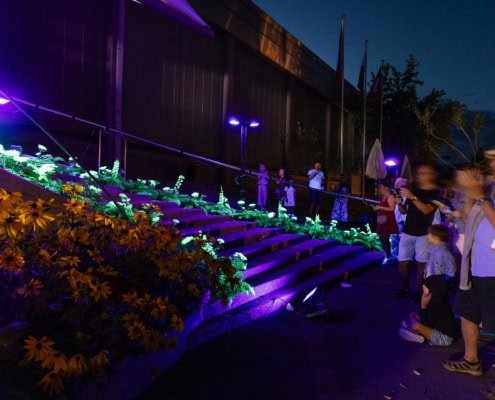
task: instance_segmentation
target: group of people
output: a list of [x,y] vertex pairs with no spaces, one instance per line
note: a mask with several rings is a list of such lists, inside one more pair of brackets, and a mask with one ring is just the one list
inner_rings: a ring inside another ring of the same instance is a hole
[[[382,183],[379,188],[380,203],[374,207],[377,212],[377,232],[382,240],[388,262],[397,257],[401,284],[395,296],[417,299],[419,308],[402,321],[399,333],[403,339],[420,343],[427,341],[432,345],[449,346],[462,335],[464,342],[464,353],[462,358],[443,362],[444,368],[450,371],[478,376],[483,374],[479,358],[478,345],[481,329],[489,334],[495,333],[495,149],[485,152],[484,171],[481,166],[456,170],[455,183],[450,189],[440,188],[437,183],[438,172],[431,164],[420,164],[415,171],[414,183],[398,179],[394,188]],[[484,390],[485,398],[495,399],[495,384]],[[416,267],[416,279],[411,283],[411,265],[414,260]],[[449,300],[457,285],[453,310]],[[399,237],[396,255],[392,244]],[[455,315],[460,319],[460,333]]]
[[[287,178],[285,174],[285,169],[280,168],[275,179],[275,196],[277,200],[277,204],[281,204],[287,209],[287,214],[291,216],[294,215],[295,204],[295,195],[296,191],[293,179]],[[257,205],[259,209],[266,210],[268,198],[268,187],[270,178],[267,170],[265,164],[260,164],[258,174],[258,188]]]

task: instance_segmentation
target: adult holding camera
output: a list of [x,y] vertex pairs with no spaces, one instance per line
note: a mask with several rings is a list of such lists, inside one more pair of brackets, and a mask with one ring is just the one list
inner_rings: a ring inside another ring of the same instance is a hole
[[422,281],[424,268],[428,258],[428,246],[427,233],[428,227],[432,224],[437,207],[431,201],[439,199],[439,192],[437,184],[438,172],[431,164],[422,163],[417,167],[415,175],[415,181],[412,187],[402,187],[398,199],[400,212],[406,215],[405,225],[400,239],[398,256],[400,277],[401,277],[401,287],[396,293],[396,297],[410,297],[410,262],[415,259],[417,266],[417,273],[416,278],[415,293],[421,293]]

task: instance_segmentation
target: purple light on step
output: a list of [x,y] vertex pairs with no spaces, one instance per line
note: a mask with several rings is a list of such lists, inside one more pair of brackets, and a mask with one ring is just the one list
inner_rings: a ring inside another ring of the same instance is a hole
[[398,165],[397,161],[394,159],[389,159],[385,161],[385,165],[387,165],[389,167],[394,167]]
[[11,100],[1,97],[0,98],[0,105],[4,105],[9,103],[10,101]]
[[234,126],[239,126],[240,124],[240,122],[238,118],[234,117],[230,117],[228,121],[229,125]]

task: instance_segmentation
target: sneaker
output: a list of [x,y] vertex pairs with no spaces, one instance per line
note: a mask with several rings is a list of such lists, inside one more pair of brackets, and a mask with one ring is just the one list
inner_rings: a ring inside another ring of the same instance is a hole
[[464,373],[469,374],[475,376],[482,376],[483,374],[480,362],[475,363],[471,363],[467,361],[463,358],[462,359],[443,361],[443,367],[448,370],[453,372]]
[[402,329],[399,329],[399,334],[401,338],[407,341],[413,342],[416,343],[423,343],[425,342],[425,338],[421,335],[415,333],[407,329],[404,328],[400,328]]
[[410,297],[410,293],[408,289],[407,289],[401,288],[403,289],[399,289],[394,293],[394,297],[397,298],[408,298]]

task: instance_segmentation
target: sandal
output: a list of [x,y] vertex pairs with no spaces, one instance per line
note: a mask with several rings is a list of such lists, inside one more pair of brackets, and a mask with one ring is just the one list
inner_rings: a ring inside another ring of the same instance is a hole
[[463,358],[462,359],[443,361],[443,367],[448,370],[453,372],[464,373],[469,374],[475,376],[482,376],[483,374],[480,362],[475,363],[471,363],[467,361]]

